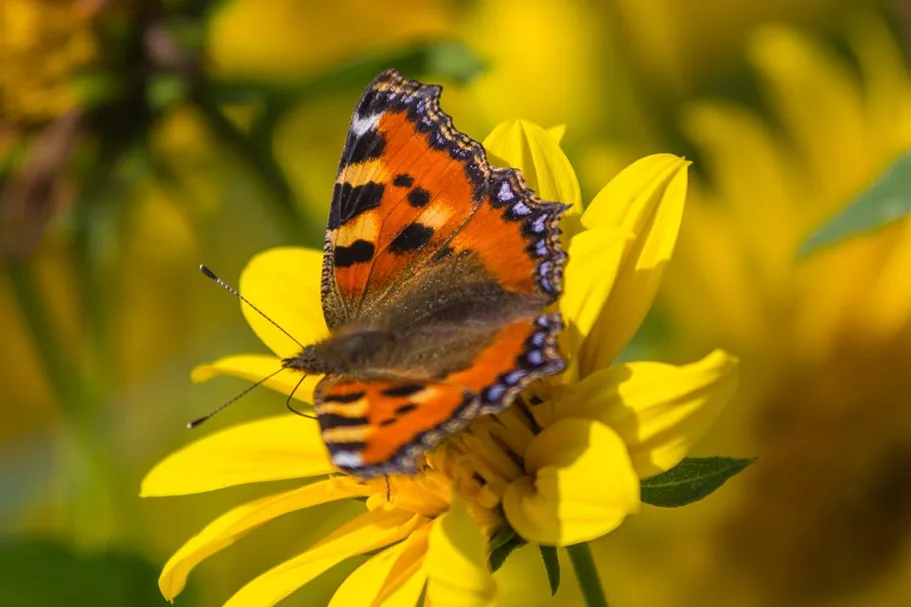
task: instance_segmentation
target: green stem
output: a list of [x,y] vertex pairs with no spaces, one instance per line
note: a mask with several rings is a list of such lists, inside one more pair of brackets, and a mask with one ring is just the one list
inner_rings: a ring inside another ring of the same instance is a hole
[[74,517],[72,528],[77,534],[77,541],[84,544],[98,544],[108,540],[118,526],[121,509],[116,506],[115,479],[116,467],[109,453],[104,450],[93,429],[91,405],[97,400],[90,388],[90,382],[80,376],[72,359],[67,357],[59,338],[59,330],[27,264],[14,263],[6,265],[6,271],[13,295],[34,345],[64,422],[66,444],[70,444],[76,449],[80,462],[75,462],[79,484],[73,511]]
[[609,607],[601,585],[590,548],[587,542],[566,547],[587,607]]
[[78,394],[80,383],[76,374],[72,372],[72,364],[68,362],[56,337],[56,330],[51,321],[51,316],[38,292],[32,276],[25,264],[11,263],[6,266],[7,274],[13,295],[17,302],[23,319],[31,335],[40,360],[44,367],[45,373],[59,407],[68,418],[78,417],[78,403],[74,396]]
[[271,141],[259,145],[233,122],[225,116],[207,94],[200,92],[193,96],[194,104],[202,113],[219,140],[230,146],[234,153],[253,170],[270,195],[266,197],[271,210],[284,234],[290,241],[299,243],[307,238],[307,229],[297,210],[294,194],[281,168],[275,159],[269,146]]

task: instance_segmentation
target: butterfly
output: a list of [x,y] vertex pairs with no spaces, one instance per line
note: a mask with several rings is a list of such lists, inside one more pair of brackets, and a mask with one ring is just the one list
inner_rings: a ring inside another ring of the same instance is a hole
[[356,106],[345,143],[330,206],[321,280],[321,300],[329,337],[282,361],[283,368],[325,376],[314,390],[314,407],[322,437],[336,467],[360,478],[417,472],[419,457],[478,416],[503,411],[530,381],[562,371],[566,365],[556,346],[562,323],[559,314],[546,310],[559,297],[566,254],[561,250],[559,219],[568,206],[538,199],[516,169],[491,167],[482,145],[454,128],[451,118],[439,108],[441,87],[407,80],[390,68],[372,81]]

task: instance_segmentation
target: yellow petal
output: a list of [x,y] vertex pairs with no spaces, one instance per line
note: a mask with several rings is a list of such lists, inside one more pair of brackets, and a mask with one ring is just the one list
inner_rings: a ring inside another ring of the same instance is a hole
[[266,572],[247,584],[230,598],[224,607],[271,607],[305,584],[344,559],[387,546],[404,538],[427,522],[424,517],[399,510],[389,511],[378,509],[366,513],[343,526],[305,552]]
[[[870,160],[878,156],[870,147],[866,106],[854,71],[838,52],[794,28],[768,24],[753,31],[748,44],[748,56],[758,69],[764,95],[784,132],[788,134],[789,149],[800,161],[802,182],[811,185],[801,198],[812,192],[833,204],[839,204],[865,182],[871,168]],[[838,207],[819,205],[816,220],[820,221]],[[797,216],[803,215],[816,201],[803,200]],[[826,103],[815,103],[813,99],[825,99]]]
[[554,126],[547,129],[546,131],[558,144],[561,143],[566,131],[566,124],[559,124]]
[[[265,355],[247,354],[249,355],[234,355],[221,358],[211,363],[199,365],[192,370],[191,379],[197,383],[206,381],[218,375],[230,375],[256,382],[268,376],[281,367],[281,360],[277,357],[270,355]],[[302,379],[302,375],[299,371],[285,370],[265,381],[262,385],[286,395],[294,393],[294,398],[303,402],[312,403],[313,397],[313,391],[316,385],[323,377],[322,375],[308,375],[298,387],[298,382]]]
[[229,428],[203,438],[173,453],[155,466],[143,480],[140,493],[143,497],[193,494],[243,484],[323,475],[335,471],[320,435],[317,421],[294,415],[283,415]]
[[[431,525],[425,525],[413,533],[403,541],[384,550],[370,559],[349,575],[333,595],[328,607],[341,607],[373,605],[377,607],[412,607],[416,605],[424,584],[425,577],[420,570],[420,564],[426,551],[427,535]],[[397,583],[397,587],[386,590],[387,581],[395,566],[416,543],[411,540],[419,535],[423,542],[423,551],[415,562],[419,565]]]
[[204,559],[234,543],[238,539],[269,521],[296,510],[352,496],[348,489],[353,483],[351,479],[337,478],[322,481],[291,491],[261,498],[233,509],[216,519],[181,547],[167,562],[159,579],[159,586],[164,597],[170,601],[185,587],[187,577],[192,569]]
[[561,202],[572,206],[571,212],[580,213],[582,208],[581,194],[578,180],[571,164],[554,137],[538,125],[524,120],[516,120],[502,123],[496,127],[484,141],[491,162],[496,165],[514,167],[521,171],[527,184],[543,200]]
[[627,445],[637,475],[641,478],[649,477],[675,467],[708,428],[735,392],[737,384],[737,358],[718,350],[697,362],[683,366],[646,362],[616,365],[589,376],[552,408],[559,414],[567,416],[581,416],[600,420],[615,430]]
[[426,525],[413,533],[401,543],[402,549],[389,569],[386,577],[376,594],[371,607],[389,607],[400,604],[411,607],[415,604],[416,600],[408,604],[406,598],[415,586],[419,594],[423,588],[427,577],[423,569],[424,559],[428,550],[429,534],[433,525]]
[[633,237],[617,229],[591,229],[575,234],[570,241],[564,283],[564,292],[558,304],[567,328],[563,334],[569,345],[564,351],[573,367],[578,364],[577,352],[598,316],[614,283],[624,252]]
[[494,605],[496,585],[487,567],[487,542],[477,523],[472,519],[464,502],[456,499],[448,512],[436,520],[430,533],[428,551],[425,560],[425,570],[427,574],[427,601],[435,607],[485,607]]
[[861,13],[849,23],[849,44],[859,63],[865,94],[864,102],[868,121],[868,135],[872,141],[882,142],[883,150],[898,152],[907,146],[907,129],[895,129],[895,116],[908,116],[909,102],[907,92],[911,87],[902,49],[895,36],[891,33],[888,23],[876,14]]
[[687,160],[668,154],[658,154],[639,160],[620,173],[598,194],[582,217],[582,223],[586,228],[621,229],[635,234],[635,240],[627,249],[611,293],[592,329],[584,347],[581,362],[583,375],[607,366],[622,349],[637,330],[650,307],[659,286],[661,277],[673,251],[681,221],[687,186]]
[[570,545],[595,539],[618,527],[627,514],[638,511],[640,498],[638,477],[633,469],[626,447],[618,434],[601,422],[579,418],[561,419],[548,427],[532,441],[525,453],[525,466],[531,476],[521,477],[508,486],[503,498],[503,505],[507,521],[524,539],[546,545]]
[[[323,338],[328,334],[321,308],[321,283],[322,252],[312,249],[289,247],[270,249],[253,257],[241,274],[239,287],[242,294],[299,342],[304,345],[309,345]],[[278,356],[282,358],[296,355],[302,347],[247,305],[242,303],[243,314],[258,337]]]

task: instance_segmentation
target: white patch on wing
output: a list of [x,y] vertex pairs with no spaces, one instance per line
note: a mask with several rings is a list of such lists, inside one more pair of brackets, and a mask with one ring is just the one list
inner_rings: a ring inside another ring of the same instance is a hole
[[362,136],[377,125],[382,115],[382,112],[376,113],[363,118],[358,117],[357,114],[353,116],[350,129],[358,138]]
[[508,182],[504,181],[500,187],[499,196],[498,196],[501,201],[508,202],[514,199],[514,195],[511,188],[510,184]]
[[352,468],[359,467],[363,464],[363,460],[360,454],[348,451],[340,451],[332,455],[333,463],[340,467],[348,467]]

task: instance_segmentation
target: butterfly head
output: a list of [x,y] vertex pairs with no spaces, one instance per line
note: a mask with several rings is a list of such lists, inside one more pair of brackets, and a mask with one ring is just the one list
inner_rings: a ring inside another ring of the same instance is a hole
[[295,356],[283,359],[283,367],[311,374],[324,374],[331,373],[360,375],[359,371],[378,366],[386,353],[394,346],[394,335],[386,331],[366,330],[339,330],[326,340],[305,347]]

